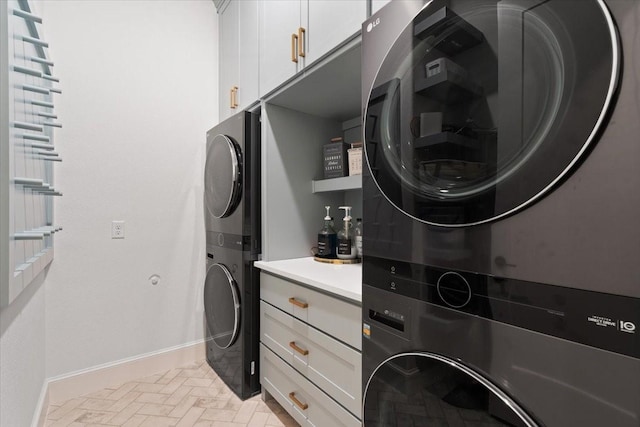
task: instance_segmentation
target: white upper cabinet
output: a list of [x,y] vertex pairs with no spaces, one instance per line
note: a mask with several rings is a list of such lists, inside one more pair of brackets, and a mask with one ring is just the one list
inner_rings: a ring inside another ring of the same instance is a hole
[[269,0],[260,2],[260,96],[265,95],[323,55],[360,30],[361,23],[366,19],[367,0]]
[[336,46],[360,30],[362,22],[366,19],[366,0],[343,0],[339,1],[329,0],[307,0],[302,3],[308,7],[306,33],[305,41],[307,50],[305,59],[307,65],[316,60]]
[[296,0],[269,0],[260,3],[261,12],[260,27],[260,96],[264,95],[295,74],[300,70],[302,65],[298,50],[298,32],[300,27],[301,3]]
[[220,121],[242,110],[259,99],[258,89],[259,77],[258,61],[258,0],[253,0],[229,1],[219,17],[219,109]]

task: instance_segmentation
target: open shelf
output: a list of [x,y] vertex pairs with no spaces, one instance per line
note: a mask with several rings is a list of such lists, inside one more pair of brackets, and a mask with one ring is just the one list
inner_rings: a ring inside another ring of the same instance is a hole
[[484,41],[484,35],[472,25],[447,7],[442,7],[441,9],[429,15],[420,22],[416,23],[414,29],[414,35],[422,40],[430,40],[430,48],[434,48],[447,55],[452,56],[477,45]]
[[362,175],[352,175],[343,177],[319,180],[312,180],[312,193],[349,190],[362,188]]

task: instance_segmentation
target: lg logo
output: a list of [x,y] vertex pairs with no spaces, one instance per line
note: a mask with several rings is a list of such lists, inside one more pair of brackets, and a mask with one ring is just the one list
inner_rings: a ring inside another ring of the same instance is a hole
[[376,18],[375,21],[370,22],[367,26],[367,32],[373,31],[371,30],[376,27],[380,22],[380,18]]
[[628,321],[620,321],[619,323],[621,331],[631,333],[635,333],[636,327],[637,326],[633,323]]

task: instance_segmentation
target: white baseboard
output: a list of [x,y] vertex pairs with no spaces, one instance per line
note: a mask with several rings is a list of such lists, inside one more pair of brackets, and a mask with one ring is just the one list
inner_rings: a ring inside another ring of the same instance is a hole
[[155,374],[197,361],[206,358],[205,340],[199,340],[193,342],[117,361],[49,379],[46,385],[46,390],[42,399],[42,406],[39,411],[39,420],[44,418],[48,404],[58,404],[67,400],[100,390],[107,387],[116,385]]
[[49,398],[48,381],[45,381],[43,384],[34,415],[31,425],[34,427],[44,426],[45,420],[46,420],[47,410],[49,403]]

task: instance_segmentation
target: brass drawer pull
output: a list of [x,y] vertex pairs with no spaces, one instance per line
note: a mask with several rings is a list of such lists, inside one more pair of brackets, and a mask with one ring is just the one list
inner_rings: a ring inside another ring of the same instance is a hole
[[294,297],[290,297],[289,300],[290,303],[304,309],[308,308],[308,303],[303,302],[299,301]]
[[302,355],[305,356],[309,354],[309,351],[301,348],[300,347],[296,345],[295,341],[293,341],[289,343],[290,347]]
[[291,61],[297,63],[298,61],[297,49],[298,35],[294,33],[292,33],[291,38]]
[[299,27],[298,32],[298,55],[301,57],[305,57],[305,52],[304,48],[305,40],[305,35],[306,31],[303,27]]
[[295,394],[294,392],[290,392],[289,394],[289,398],[302,410],[304,410],[308,409],[308,404],[300,402],[295,396]]

